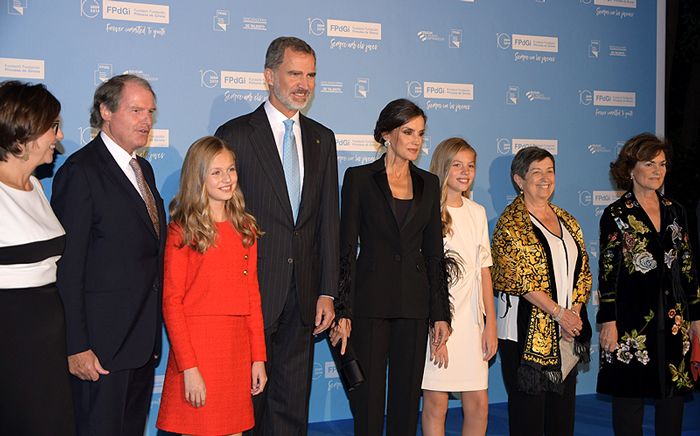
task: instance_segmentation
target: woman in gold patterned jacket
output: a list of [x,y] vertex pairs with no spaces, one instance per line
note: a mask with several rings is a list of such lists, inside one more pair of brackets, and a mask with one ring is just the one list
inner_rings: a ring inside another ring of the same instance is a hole
[[514,186],[520,193],[501,215],[497,223],[492,242],[493,265],[492,270],[494,291],[499,291],[498,327],[501,364],[508,397],[510,435],[574,435],[576,368],[578,361],[589,361],[591,330],[586,311],[591,285],[591,275],[582,232],[575,218],[549,201],[555,189],[555,164],[552,154],[538,146],[519,150],[511,165],[511,175]]

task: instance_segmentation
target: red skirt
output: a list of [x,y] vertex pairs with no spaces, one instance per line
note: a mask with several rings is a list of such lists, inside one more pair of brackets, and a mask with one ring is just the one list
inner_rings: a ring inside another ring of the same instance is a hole
[[185,399],[184,384],[184,373],[178,371],[172,349],[169,355],[156,427],[170,432],[200,435],[218,435],[238,433],[254,427],[254,420],[251,391],[251,358],[248,327],[245,316],[193,316],[186,318],[192,344],[196,354],[198,366],[204,380],[206,389],[205,405],[199,408],[192,407]]

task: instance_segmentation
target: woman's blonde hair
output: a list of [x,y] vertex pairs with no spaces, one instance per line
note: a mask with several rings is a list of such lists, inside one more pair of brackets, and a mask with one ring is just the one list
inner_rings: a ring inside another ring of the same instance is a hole
[[[441,193],[440,207],[441,209],[442,233],[445,236],[452,234],[451,223],[452,225],[452,219],[446,206],[447,196],[447,182],[453,159],[460,151],[465,150],[472,151],[476,161],[476,150],[464,139],[457,137],[453,137],[444,140],[438,144],[433,153],[430,165],[430,172],[438,176],[440,181]],[[465,191],[461,193],[463,197],[469,198],[469,192]]]
[[[188,245],[200,253],[204,253],[215,244],[218,232],[216,225],[211,216],[209,206],[209,199],[206,189],[205,181],[212,161],[220,152],[227,152],[231,154],[235,166],[236,158],[234,152],[221,139],[211,136],[205,136],[194,142],[187,151],[180,176],[179,191],[170,203],[170,212],[172,221],[182,228],[182,241],[180,248]],[[225,208],[227,217],[234,227],[242,236],[244,246],[251,247],[256,239],[263,234],[259,229],[255,218],[245,211],[245,202],[242,192],[237,184],[234,190],[232,198],[226,201]]]

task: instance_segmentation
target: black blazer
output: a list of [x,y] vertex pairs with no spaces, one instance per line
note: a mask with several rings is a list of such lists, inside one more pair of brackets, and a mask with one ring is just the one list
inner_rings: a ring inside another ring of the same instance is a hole
[[[354,317],[429,319],[433,321],[450,321],[448,292],[442,271],[443,245],[441,230],[439,179],[434,175],[409,163],[413,187],[413,201],[402,226],[398,225],[392,207],[392,194],[388,183],[384,156],[373,163],[347,169],[342,188],[341,234],[340,238],[342,279],[339,316]],[[356,256],[358,244],[360,249]]]
[[69,157],[57,173],[53,181],[51,204],[66,232],[66,245],[64,253],[58,263],[57,286],[65,307],[67,334],[67,350],[69,355],[92,349],[106,370],[134,369],[143,366],[154,353],[160,353],[162,319],[161,308],[164,242],[166,233],[166,218],[162,200],[156,188],[153,170],[146,160],[138,158],[145,178],[154,196],[159,216],[161,239],[157,237],[142,198],[115,161],[99,136]]
[[304,177],[300,207],[296,225],[294,224],[281,160],[265,110],[262,104],[253,112],[229,121],[217,129],[216,135],[230,145],[236,155],[238,182],[245,196],[246,208],[254,215],[265,234],[260,239],[258,249],[258,274],[265,327],[273,325],[279,317],[286,301],[287,293],[293,277],[303,322],[307,325],[314,322],[316,302],[320,294],[337,296],[338,264],[338,182],[335,137],[331,130],[301,114],[299,122],[303,140]]

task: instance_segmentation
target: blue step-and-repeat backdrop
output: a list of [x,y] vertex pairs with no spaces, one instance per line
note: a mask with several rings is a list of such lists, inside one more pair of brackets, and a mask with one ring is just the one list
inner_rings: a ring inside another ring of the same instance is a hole
[[[95,133],[89,126],[88,113],[95,87],[111,76],[129,71],[150,80],[157,94],[158,113],[149,148],[143,151],[155,169],[158,187],[167,202],[176,192],[181,163],[189,144],[231,118],[254,110],[267,96],[262,74],[265,50],[270,41],[281,34],[303,37],[317,52],[316,92],[307,114],[336,131],[340,177],[347,168],[374,160],[378,156],[371,134],[379,111],[388,101],[404,96],[417,102],[428,114],[428,131],[420,167],[427,168],[434,147],[444,138],[462,135],[478,150],[478,169],[473,198],[486,207],[491,226],[514,194],[509,178],[509,166],[514,151],[536,144],[555,153],[558,172],[555,203],[572,212],[582,224],[595,275],[598,255],[598,220],[603,208],[617,196],[608,178],[608,166],[626,139],[639,131],[662,131],[663,107],[663,70],[657,67],[657,59],[663,59],[663,26],[665,2],[626,0],[484,0],[300,1],[167,0],[137,1],[91,0],[0,0],[0,80],[15,79],[44,82],[63,104],[64,146],[68,155],[88,142]],[[311,422],[350,418],[347,401],[325,341],[316,345],[310,418]],[[498,362],[490,369],[490,402],[506,401]],[[166,361],[158,368],[149,431],[153,435]],[[578,393],[595,392],[596,363],[579,376]],[[64,162],[65,154],[56,159],[56,168]],[[42,180],[50,193],[51,178]]]

